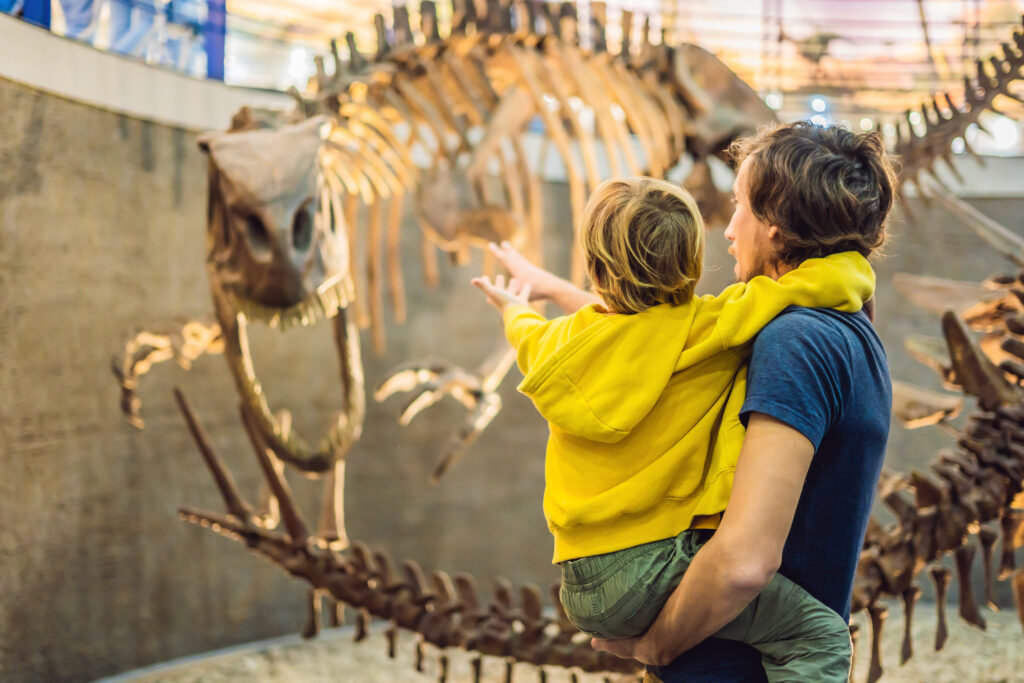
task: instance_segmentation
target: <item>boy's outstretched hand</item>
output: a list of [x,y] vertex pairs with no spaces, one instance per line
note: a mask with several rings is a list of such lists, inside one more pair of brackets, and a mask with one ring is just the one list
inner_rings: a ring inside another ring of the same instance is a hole
[[515,249],[509,241],[503,241],[499,244],[491,242],[488,246],[489,250],[510,273],[512,278],[510,285],[517,282],[529,283],[531,288],[530,293],[531,301],[550,298],[552,289],[557,289],[560,278],[533,264]]
[[514,278],[510,279],[507,284],[503,275],[497,275],[493,284],[487,276],[475,278],[470,282],[486,295],[488,302],[502,312],[510,305],[516,304],[527,305],[529,301],[531,285]]

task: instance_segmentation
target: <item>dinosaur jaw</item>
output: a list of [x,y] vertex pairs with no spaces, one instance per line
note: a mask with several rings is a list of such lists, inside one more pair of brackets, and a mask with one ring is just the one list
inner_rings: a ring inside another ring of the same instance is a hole
[[285,308],[266,305],[230,290],[225,291],[224,294],[231,308],[249,320],[261,322],[274,329],[279,328],[283,330],[296,326],[311,326],[323,319],[333,318],[341,308],[345,308],[354,296],[352,280],[341,273],[321,283],[319,287],[300,302]]
[[[225,354],[241,398],[245,417],[254,439],[273,451],[279,458],[307,472],[325,472],[342,458],[359,435],[364,410],[363,381],[357,331],[345,312],[352,295],[351,279],[339,277],[326,282],[304,300],[288,308],[272,308],[222,290],[215,290],[214,299],[225,342]],[[292,430],[290,413],[286,410],[273,413],[254,368],[247,331],[249,321],[263,322],[272,328],[285,329],[298,325],[311,326],[322,320],[332,320],[343,384],[343,407],[315,449]]]

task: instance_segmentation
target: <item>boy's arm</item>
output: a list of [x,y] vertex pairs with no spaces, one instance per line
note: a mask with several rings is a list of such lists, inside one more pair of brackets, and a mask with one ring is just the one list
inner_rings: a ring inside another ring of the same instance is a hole
[[554,280],[547,290],[548,298],[553,302],[566,314],[570,314],[590,304],[597,304],[604,305],[603,300],[596,294],[581,289],[564,279],[553,276]]
[[524,375],[541,360],[557,345],[556,340],[561,329],[567,322],[567,318],[558,318],[549,321],[527,305],[531,289],[530,283],[518,283],[513,279],[506,284],[503,276],[497,276],[493,284],[488,277],[474,278],[471,283],[486,294],[489,303],[501,312],[506,337],[515,350],[517,357],[517,364]]
[[558,346],[553,341],[564,318],[548,320],[526,305],[511,305],[503,310],[502,315],[506,338],[516,352],[517,365],[524,376],[548,355],[547,352]]
[[705,297],[700,314],[714,319],[714,335],[726,348],[748,343],[769,322],[790,305],[819,308],[830,308],[847,312],[857,312],[874,293],[875,281],[874,272],[864,257],[855,252],[843,252],[820,258],[809,259],[777,280],[764,276],[755,277],[748,282],[731,286],[715,297]]
[[510,273],[513,281],[531,285],[530,300],[550,300],[567,314],[572,313],[587,305],[594,303],[604,304],[596,294],[582,290],[571,283],[531,263],[524,257],[508,242],[504,241],[500,244],[491,243],[488,248]]

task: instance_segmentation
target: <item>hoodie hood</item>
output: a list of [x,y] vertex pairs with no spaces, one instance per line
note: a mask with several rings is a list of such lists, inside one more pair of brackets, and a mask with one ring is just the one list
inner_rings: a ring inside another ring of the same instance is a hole
[[551,424],[564,432],[603,443],[617,443],[646,417],[677,370],[699,300],[695,299],[681,307],[663,304],[633,315],[611,314],[597,304],[589,306],[576,313],[586,328],[557,352],[530,371],[519,386],[519,391],[530,397],[539,411]]

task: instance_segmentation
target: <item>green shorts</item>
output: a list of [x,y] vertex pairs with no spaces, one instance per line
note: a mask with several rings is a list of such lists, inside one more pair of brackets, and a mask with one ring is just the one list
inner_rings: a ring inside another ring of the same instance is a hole
[[[618,639],[637,636],[646,631],[680,581],[697,551],[713,532],[692,529],[674,537],[610,553],[562,562],[561,602],[568,616],[580,630],[599,638]],[[848,624],[842,617],[781,574],[776,574],[760,595],[715,636],[743,642],[758,649],[769,681],[848,681],[852,650]]]

